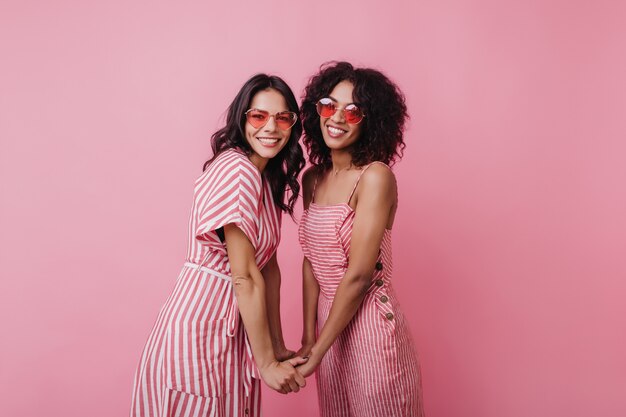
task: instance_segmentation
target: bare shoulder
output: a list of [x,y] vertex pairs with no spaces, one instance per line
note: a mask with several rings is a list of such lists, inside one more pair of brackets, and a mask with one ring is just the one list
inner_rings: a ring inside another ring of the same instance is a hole
[[311,166],[305,170],[302,178],[302,182],[304,190],[311,189],[313,187],[317,173],[319,172],[319,169],[315,166]]
[[388,191],[393,191],[395,195],[396,185],[396,179],[394,174],[390,167],[383,163],[374,163],[369,166],[363,174],[359,185],[363,185],[363,187],[369,190]]
[[307,208],[311,200],[313,189],[315,184],[316,178],[319,172],[319,168],[315,166],[312,166],[306,169],[302,177],[303,201],[305,209]]

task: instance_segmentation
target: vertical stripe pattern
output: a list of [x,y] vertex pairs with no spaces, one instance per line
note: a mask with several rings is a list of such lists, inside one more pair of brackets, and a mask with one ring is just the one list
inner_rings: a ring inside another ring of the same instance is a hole
[[[317,382],[321,417],[420,417],[424,416],[422,399],[421,380],[418,359],[407,324],[397,301],[391,282],[392,271],[391,230],[385,230],[376,267],[369,290],[356,314],[328,351],[317,370]],[[299,228],[299,238],[305,256],[309,259],[320,288],[318,304],[318,332],[322,328],[329,315],[335,293],[348,267],[354,212],[348,203],[320,206],[312,202],[304,213]]]
[[259,416],[261,387],[248,340],[240,318],[230,276],[230,268],[225,248],[215,231],[227,224],[236,224],[245,234],[253,245],[258,266],[262,268],[276,251],[280,237],[280,212],[274,205],[270,189],[256,168],[243,153],[233,150],[228,150],[219,155],[196,182],[189,224],[189,242],[186,261],[171,293],[161,310],[147,341],[136,373],[130,413],[131,417],[236,417]]

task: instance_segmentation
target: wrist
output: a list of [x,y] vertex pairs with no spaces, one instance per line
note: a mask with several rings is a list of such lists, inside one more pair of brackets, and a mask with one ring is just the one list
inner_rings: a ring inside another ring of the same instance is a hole
[[311,355],[321,358],[325,355],[328,350],[329,346],[324,346],[324,345],[319,339],[315,341],[311,347]]
[[273,364],[277,362],[274,352],[268,352],[260,358],[259,359],[255,358],[255,363],[258,369],[262,371],[263,370],[264,370]]
[[315,335],[307,334],[302,336],[301,343],[304,346],[312,346],[316,341]]
[[313,344],[310,350],[309,356],[309,360],[312,360],[313,362],[318,361],[320,361],[323,356],[325,355],[326,351],[327,350],[322,349],[319,345]]

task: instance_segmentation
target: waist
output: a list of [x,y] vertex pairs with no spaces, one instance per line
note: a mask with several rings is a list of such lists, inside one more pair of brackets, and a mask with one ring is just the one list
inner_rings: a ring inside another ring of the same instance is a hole
[[231,282],[231,277],[220,272],[205,266],[190,262],[185,262],[182,266],[186,267],[210,274],[221,279]]

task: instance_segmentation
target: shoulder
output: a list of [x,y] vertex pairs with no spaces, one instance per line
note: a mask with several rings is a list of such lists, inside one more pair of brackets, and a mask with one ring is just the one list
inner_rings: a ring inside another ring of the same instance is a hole
[[232,177],[236,176],[249,178],[251,181],[261,183],[261,175],[256,167],[242,151],[235,149],[227,149],[219,154],[212,162],[204,173],[205,175],[222,177],[223,176]]
[[316,166],[312,166],[307,168],[304,173],[302,178],[302,182],[305,192],[312,189],[319,174],[320,168]]
[[308,208],[309,204],[312,199],[313,191],[316,183],[319,179],[321,168],[318,166],[311,166],[305,170],[302,178],[303,200],[304,209]]
[[256,167],[242,151],[233,149],[229,149],[220,153],[211,163],[198,179],[196,182],[196,187],[197,191],[203,190],[223,190],[227,188],[231,188],[236,185],[245,186],[255,193],[259,193],[262,187],[262,178],[260,173]]
[[384,188],[392,186],[395,187],[396,181],[394,173],[389,166],[381,162],[375,162],[364,168],[365,170],[362,175],[361,182],[369,188],[371,187],[378,188]]
[[357,198],[363,199],[361,198],[386,199],[395,200],[397,192],[396,179],[394,174],[390,167],[381,162],[376,162],[364,168],[365,171],[362,174],[357,189]]
[[217,169],[234,169],[246,171],[261,177],[259,171],[244,152],[237,149],[227,149],[219,154],[213,162]]

